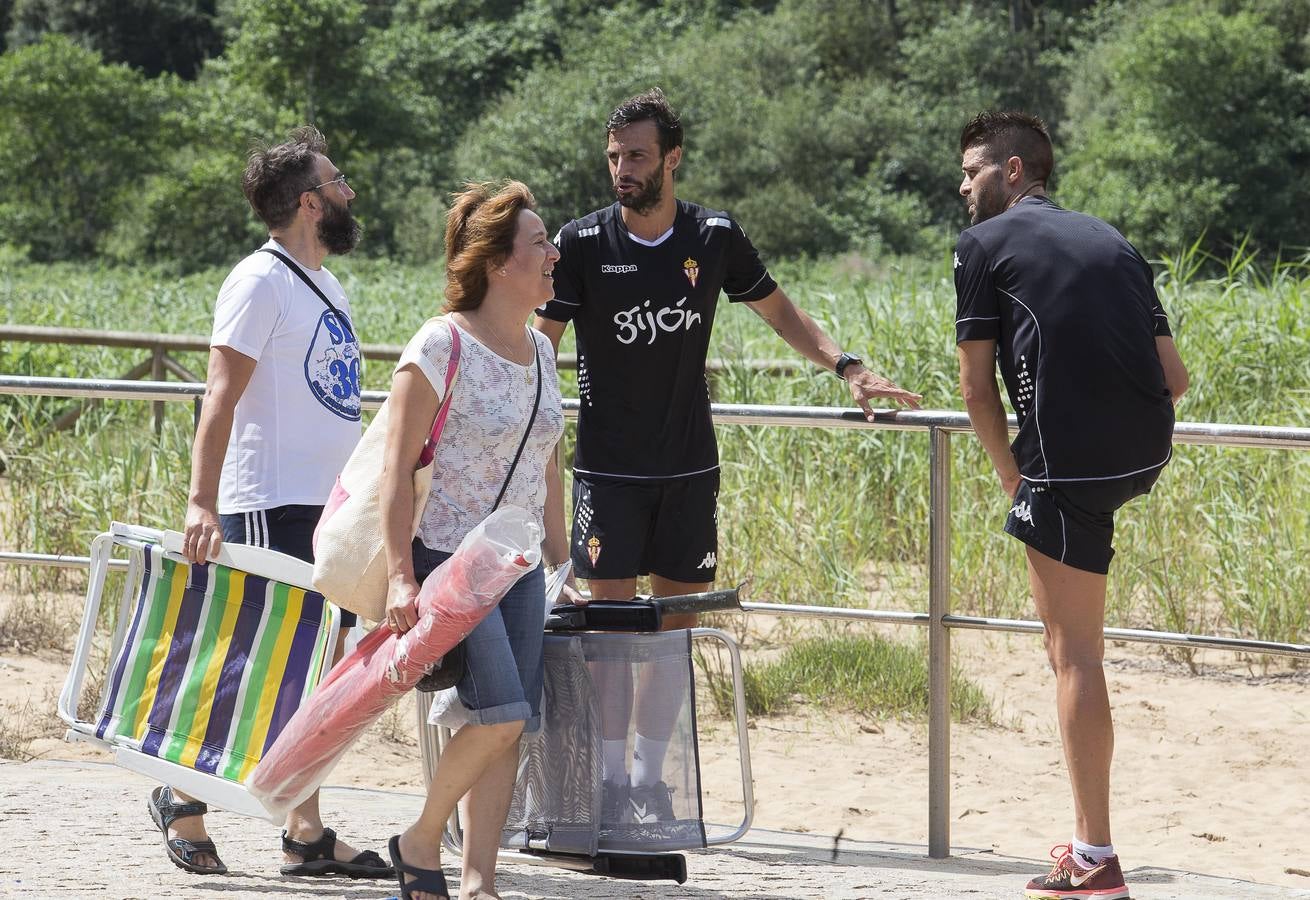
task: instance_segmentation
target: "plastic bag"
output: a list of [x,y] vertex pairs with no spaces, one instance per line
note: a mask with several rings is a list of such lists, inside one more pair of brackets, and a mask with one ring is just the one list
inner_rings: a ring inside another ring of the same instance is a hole
[[350,744],[423,676],[428,667],[471,632],[522,575],[536,567],[540,559],[540,530],[526,511],[514,506],[501,507],[465,537],[453,555],[426,578],[418,595],[419,623],[402,636],[380,627],[368,634],[329,674],[288,723],[247,780],[247,787],[277,822],[317,790]]

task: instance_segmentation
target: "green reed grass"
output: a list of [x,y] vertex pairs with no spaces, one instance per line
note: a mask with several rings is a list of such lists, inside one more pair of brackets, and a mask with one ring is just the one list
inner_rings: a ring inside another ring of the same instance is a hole
[[[928,712],[928,677],[926,648],[922,640],[915,642],[894,641],[878,636],[835,633],[805,638],[790,645],[778,659],[758,664],[746,663],[743,676],[748,715],[774,715],[785,711],[798,700],[878,717],[922,719]],[[952,676],[952,716],[956,721],[998,724],[992,705],[982,689],[955,671]],[[730,674],[719,655],[698,651],[697,664],[710,688],[710,696],[718,714],[726,715],[732,710],[733,694]]]
[[[927,608],[928,440],[921,433],[728,426],[718,429],[722,463],[720,582],[751,581],[751,596],[781,602],[904,609]],[[1305,642],[1310,573],[1304,560],[1310,539],[1310,452],[1180,446],[1152,495],[1129,505],[1119,514],[1107,619],[1114,625],[1209,632]],[[177,528],[184,512],[191,426],[189,405],[170,404],[163,438],[154,438],[148,403],[107,402],[86,415],[71,434],[40,433],[69,401],[0,396],[0,453],[10,460],[0,512],[0,546],[39,552],[86,552],[90,538],[114,518]],[[1197,245],[1161,262],[1160,290],[1193,384],[1178,411],[1181,420],[1310,426],[1310,272],[1304,259],[1257,260],[1240,246],[1227,261],[1204,257]],[[960,409],[953,335],[954,297],[948,261],[886,261],[875,268],[849,260],[778,264],[774,273],[790,295],[846,347],[865,356],[871,368],[924,395],[925,408]],[[0,315],[5,321],[93,328],[207,333],[221,269],[179,279],[147,270],[15,265],[0,274]],[[999,530],[1009,506],[978,443],[968,434],[952,437],[952,603],[957,611],[994,616],[1032,616],[1020,545]],[[370,342],[404,343],[425,318],[439,312],[440,271],[348,258],[332,266],[351,294],[361,338]],[[850,404],[844,383],[822,371],[772,377],[735,365],[713,381],[716,401],[829,406]],[[55,375],[115,376],[140,359],[140,351],[16,344],[0,347],[0,371]],[[721,303],[710,354],[730,360],[794,357],[765,324],[744,308]],[[364,373],[368,388],[386,387],[390,366],[374,362]],[[565,396],[576,396],[574,375],[562,372]],[[205,360],[198,354],[182,362],[201,371]]]

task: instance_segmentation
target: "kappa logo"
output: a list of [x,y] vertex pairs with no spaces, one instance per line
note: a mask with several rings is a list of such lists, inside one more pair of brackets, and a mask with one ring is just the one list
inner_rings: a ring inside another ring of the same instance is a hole
[[1025,501],[1018,501],[1012,508],[1010,512],[1017,518],[1031,525],[1033,521],[1030,505]]
[[715,552],[708,552],[696,568],[701,569],[706,569],[715,567],[717,563],[717,557]]
[[953,254],[953,269],[958,269],[963,264],[957,252]]
[[684,273],[692,287],[695,288],[699,272],[699,265],[697,261],[691,258],[687,258],[683,264]]
[[601,266],[600,270],[602,274],[628,274],[638,272],[638,267],[634,264],[630,264],[612,265],[606,264]]

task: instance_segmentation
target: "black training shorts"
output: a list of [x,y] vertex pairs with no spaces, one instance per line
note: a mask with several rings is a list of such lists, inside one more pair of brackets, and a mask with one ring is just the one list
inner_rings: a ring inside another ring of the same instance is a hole
[[1115,511],[1131,499],[1150,492],[1162,469],[1158,468],[1136,476],[1109,480],[1042,484],[1021,480],[1004,527],[1005,531],[1047,556],[1074,568],[1106,575],[1114,552],[1112,544]]
[[576,576],[586,579],[623,579],[650,574],[686,583],[711,583],[715,578],[717,559],[717,498],[720,473],[716,469],[706,473],[670,480],[630,480],[575,474],[573,489],[574,514],[570,552]]
[[[223,540],[230,543],[256,546],[274,550],[307,562],[313,563],[312,536],[324,507],[320,505],[286,505],[279,507],[243,513],[223,514],[219,516]],[[340,625],[344,629],[353,627],[358,619],[355,613],[342,609]]]

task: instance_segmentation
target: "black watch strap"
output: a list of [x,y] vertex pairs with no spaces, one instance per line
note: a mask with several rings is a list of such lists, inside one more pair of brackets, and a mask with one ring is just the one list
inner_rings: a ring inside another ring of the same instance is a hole
[[862,365],[864,360],[847,352],[842,352],[836,362],[834,368],[836,375],[841,378],[845,378],[845,370],[851,365]]

